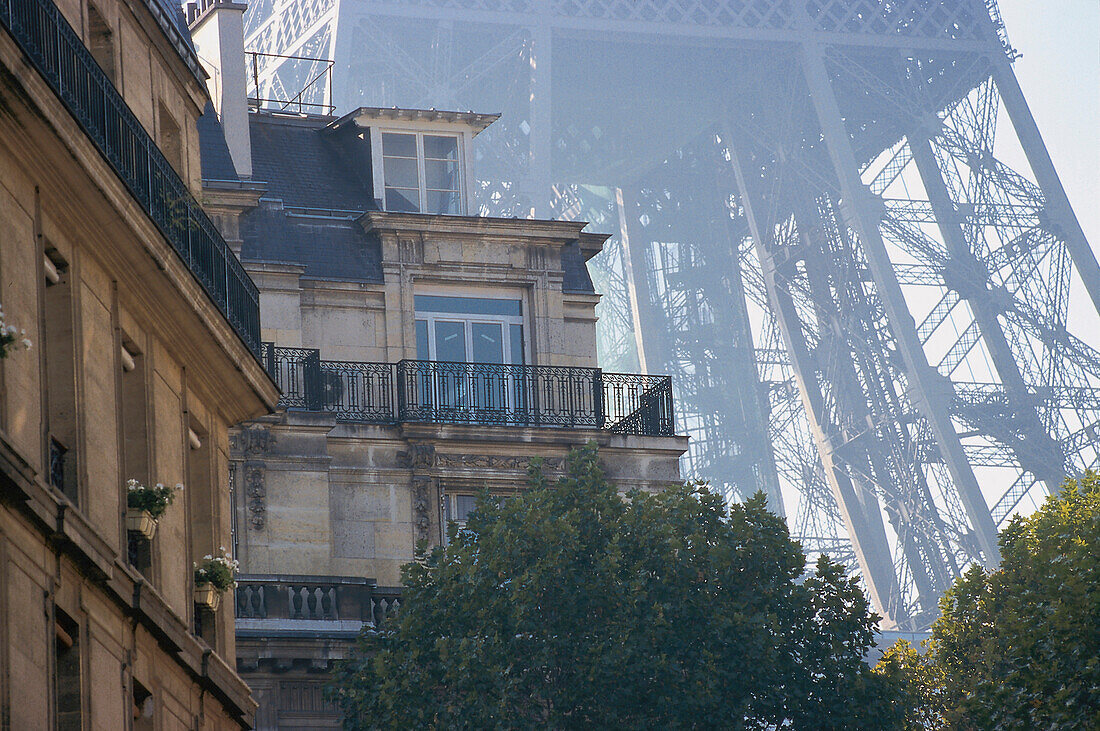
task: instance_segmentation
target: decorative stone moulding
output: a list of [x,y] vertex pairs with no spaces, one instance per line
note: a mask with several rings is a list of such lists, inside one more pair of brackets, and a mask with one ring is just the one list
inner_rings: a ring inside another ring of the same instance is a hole
[[146,509],[127,507],[126,520],[126,527],[128,531],[139,535],[147,541],[151,541],[155,537],[158,522]]
[[207,609],[212,612],[217,610],[220,602],[220,593],[213,584],[206,582],[201,584],[196,585],[194,589],[194,601],[196,605]]

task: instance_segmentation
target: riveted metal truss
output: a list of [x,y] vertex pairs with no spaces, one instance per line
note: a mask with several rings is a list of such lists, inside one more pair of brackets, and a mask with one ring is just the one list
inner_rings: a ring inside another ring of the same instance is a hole
[[[1011,69],[1014,55],[992,0],[401,0],[262,0],[247,11],[246,30],[250,51],[336,58],[335,86],[325,92],[342,110],[356,104],[479,109],[504,113],[474,145],[483,214],[583,219],[613,237],[589,269],[600,293],[599,357],[606,367],[673,374],[681,429],[693,436],[685,472],[715,480],[733,499],[764,489],[809,553],[825,552],[860,573],[885,624],[919,630],[935,618],[937,598],[968,564],[997,562],[996,531],[1017,509],[1029,509],[1065,477],[1100,463],[1100,352],[1082,335],[1099,326],[1100,270],[1063,191]],[[292,85],[298,75],[274,62],[256,74],[262,83]]]

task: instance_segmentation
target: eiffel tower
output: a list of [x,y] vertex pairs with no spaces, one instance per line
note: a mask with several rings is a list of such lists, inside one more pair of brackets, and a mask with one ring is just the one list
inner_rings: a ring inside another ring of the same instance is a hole
[[[679,431],[693,437],[684,472],[711,480],[734,500],[762,489],[810,554],[824,552],[859,572],[884,626],[919,631],[935,618],[938,597],[969,564],[996,565],[998,526],[1100,459],[1100,353],[1079,335],[1100,332],[1100,267],[1071,208],[1013,72],[1014,54],[993,0],[256,0],[246,15],[246,46],[253,51],[253,96],[321,104],[453,108],[503,112],[475,149],[483,215],[579,218],[614,236],[593,267],[601,302],[600,344],[603,366],[671,373],[678,389]],[[335,60],[333,77],[324,76],[322,58]]]

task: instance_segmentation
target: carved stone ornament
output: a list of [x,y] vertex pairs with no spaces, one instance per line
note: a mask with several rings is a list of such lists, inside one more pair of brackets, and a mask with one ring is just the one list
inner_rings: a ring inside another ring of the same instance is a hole
[[255,530],[263,530],[266,520],[266,490],[263,465],[254,463],[245,463],[245,494],[249,526]]
[[410,264],[422,264],[424,261],[424,244],[422,239],[418,238],[409,238],[403,237],[398,239],[398,253],[400,262]]
[[431,522],[430,507],[430,494],[432,490],[432,481],[430,477],[417,475],[413,477],[413,519],[417,541],[428,540]]
[[[525,456],[474,455],[464,454],[452,454],[440,453],[436,455],[436,465],[445,468],[474,469],[493,469],[526,470],[533,458]],[[543,459],[543,466],[546,471],[555,472],[563,471],[565,467],[565,457],[548,457]]]
[[548,269],[548,254],[545,247],[532,245],[527,247],[527,269],[530,271],[542,271]]
[[429,469],[433,467],[435,463],[435,447],[430,444],[411,444],[409,452],[399,452],[397,456],[398,466],[413,469]]
[[246,458],[252,458],[266,453],[274,446],[276,438],[267,427],[257,424],[244,426],[234,438],[234,445],[240,454]]

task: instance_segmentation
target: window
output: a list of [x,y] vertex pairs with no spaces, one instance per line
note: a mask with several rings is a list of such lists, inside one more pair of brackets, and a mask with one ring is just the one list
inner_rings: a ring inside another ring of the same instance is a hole
[[524,324],[521,300],[423,295],[416,295],[414,300],[416,311],[417,358],[421,360],[521,365],[525,363]]
[[117,86],[114,44],[110,27],[102,15],[94,5],[88,4],[88,20],[89,50],[97,63],[102,69],[110,80]]
[[384,195],[385,210],[389,211],[455,215],[463,213],[462,176],[458,136],[441,134],[382,132]]
[[184,177],[183,170],[183,154],[181,132],[180,126],[163,104],[159,104],[160,149],[166,159],[180,177]]
[[56,609],[55,628],[55,707],[56,711],[55,726],[59,731],[79,731],[82,727],[82,717],[81,702],[82,698],[81,679],[80,641],[78,624],[62,611]]
[[48,247],[44,261],[45,279],[43,335],[44,344],[42,350],[46,367],[47,427],[48,461],[51,485],[61,492],[75,504],[79,505],[76,400],[76,373],[71,275],[67,263],[54,248]]
[[452,522],[460,529],[464,529],[469,515],[474,511],[476,503],[476,496],[469,494],[444,494],[444,542],[449,541],[449,527]]
[[133,731],[154,731],[154,700],[152,694],[139,681],[133,680],[132,705]]
[[[140,349],[130,337],[123,333],[120,348],[122,420],[121,428],[124,480],[134,479],[147,487],[152,482],[149,467],[149,440],[147,390],[146,385],[146,362]],[[152,546],[146,539],[136,533],[127,531],[128,562],[147,578],[152,578],[153,560]]]
[[148,406],[145,360],[141,351],[130,338],[123,334],[120,352],[121,369],[122,425],[123,456],[125,479],[135,479],[147,486],[150,481],[149,465]]
[[[205,554],[220,554],[213,548],[224,544],[220,524],[221,509],[217,502],[221,492],[215,490],[215,483],[212,447],[209,437],[198,421],[190,421],[186,434],[186,470],[188,513],[193,556],[193,560],[197,561]],[[219,626],[218,614],[195,606],[195,634],[202,638],[210,648],[218,650]]]

